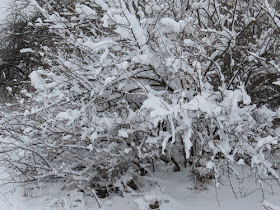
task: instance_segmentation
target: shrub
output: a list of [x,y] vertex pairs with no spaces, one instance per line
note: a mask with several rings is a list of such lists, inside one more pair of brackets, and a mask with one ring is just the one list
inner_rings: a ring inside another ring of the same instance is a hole
[[190,166],[195,177],[201,180],[212,178],[218,179],[224,172],[246,164],[252,168],[261,180],[263,176],[271,176],[278,180],[279,177],[273,166],[273,161],[268,154],[272,151],[277,151],[279,138],[271,127],[277,114],[264,105],[252,103],[258,100],[256,95],[253,102],[246,89],[254,84],[251,76],[259,73],[279,75],[279,62],[275,56],[279,51],[279,38],[275,35],[279,29],[276,8],[267,1],[237,1],[229,3],[220,0],[210,1],[164,1],[158,0],[148,1],[131,1],[98,0],[94,1],[81,1],[54,9],[50,3],[44,8],[32,0],[32,6],[43,16],[32,23],[38,29],[47,28],[54,45],[42,45],[38,51],[47,67],[40,67],[29,75],[35,91],[23,108],[3,116],[1,121],[2,145],[8,156],[6,160],[22,179],[26,181],[48,180],[54,178],[64,178],[69,182],[85,189],[105,190],[105,196],[111,190],[118,188],[124,174],[143,175],[150,171],[150,167],[164,161],[174,163],[176,170]]

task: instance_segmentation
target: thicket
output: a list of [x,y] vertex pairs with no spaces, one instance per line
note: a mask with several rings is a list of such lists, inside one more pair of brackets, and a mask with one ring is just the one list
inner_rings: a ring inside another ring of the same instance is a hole
[[[137,189],[137,178],[159,168],[173,165],[175,171],[189,166],[196,179],[204,181],[213,177],[218,184],[220,176],[231,173],[238,178],[237,170],[244,166],[249,166],[255,174],[260,183],[269,177],[279,181],[277,162],[273,155],[279,152],[279,134],[273,123],[279,116],[279,87],[276,83],[280,73],[279,58],[280,47],[279,42],[280,23],[279,2],[266,0],[238,1],[208,0],[198,1],[188,0],[154,0],[148,1],[100,0],[55,2],[31,0],[26,2],[26,8],[34,15],[23,23],[18,21],[20,31],[27,32],[31,27],[31,31],[26,37],[16,38],[16,49],[7,45],[6,50],[11,50],[9,58],[20,56],[19,60],[6,61],[14,63],[18,67],[22,64],[24,79],[28,76],[35,91],[20,90],[25,97],[20,99],[15,111],[7,112],[7,107],[3,108],[0,124],[2,160],[13,170],[12,175],[15,181],[31,182],[62,178],[71,186],[79,187],[86,191],[97,190],[99,196],[105,196],[115,190],[121,191],[127,184]],[[3,72],[7,69],[13,76],[8,76],[13,80],[16,75],[21,73],[18,68],[1,68]],[[17,36],[14,30],[8,38],[12,45],[11,37]]]

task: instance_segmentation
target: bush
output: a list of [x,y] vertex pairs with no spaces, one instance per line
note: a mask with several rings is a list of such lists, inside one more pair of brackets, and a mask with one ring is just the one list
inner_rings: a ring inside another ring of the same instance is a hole
[[48,64],[42,63],[42,58],[43,54],[39,53],[41,46],[50,44],[50,35],[47,27],[36,27],[33,23],[42,15],[36,11],[31,9],[30,5],[26,2],[16,1],[11,1],[10,4],[11,8],[7,12],[8,14],[4,24],[1,28],[0,38],[0,70],[1,100],[11,99],[14,100],[21,90],[27,89],[31,90],[29,83],[30,82],[29,75],[31,72],[39,67],[43,67]]
[[277,114],[264,105],[254,103],[257,97],[252,100],[245,89],[254,83],[252,75],[272,73],[279,76],[279,62],[275,56],[279,51],[279,38],[275,35],[279,29],[276,9],[266,1],[237,1],[229,3],[220,0],[210,1],[164,1],[158,0],[148,1],[99,1],[84,1],[62,6],[58,10],[47,4],[45,9],[33,0],[32,6],[43,15],[31,24],[38,29],[47,28],[53,45],[42,45],[38,52],[48,66],[40,67],[30,74],[31,83],[36,90],[24,107],[5,115],[1,121],[2,144],[9,165],[17,172],[15,177],[28,181],[48,180],[55,178],[65,178],[68,182],[85,190],[95,189],[101,192],[104,188],[106,196],[109,188],[113,190],[118,188],[123,175],[144,175],[154,166],[162,162],[174,163],[176,170],[190,166],[195,177],[201,180],[212,178],[218,179],[224,172],[246,164],[254,170],[260,179],[265,176],[279,177],[273,166],[273,161],[268,154],[277,151],[279,138],[271,127]]

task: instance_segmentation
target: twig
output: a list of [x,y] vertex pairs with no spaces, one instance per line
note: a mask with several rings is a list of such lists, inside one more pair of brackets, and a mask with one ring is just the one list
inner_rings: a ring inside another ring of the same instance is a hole
[[98,197],[95,190],[91,188],[88,187],[88,188],[92,193],[94,196],[99,207],[100,209],[101,207],[101,202]]

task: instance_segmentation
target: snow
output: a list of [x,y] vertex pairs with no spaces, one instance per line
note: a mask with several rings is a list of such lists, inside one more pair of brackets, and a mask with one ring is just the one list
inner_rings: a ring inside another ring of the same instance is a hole
[[31,84],[37,89],[40,90],[44,90],[48,87],[47,86],[44,82],[44,81],[40,75],[39,72],[33,71],[35,72],[32,72],[29,76],[31,80]]
[[[150,178],[158,184],[148,187],[143,187],[139,192],[129,193],[124,193],[123,196],[113,195],[104,199],[99,199],[101,207],[100,209],[96,201],[93,197],[84,196],[81,192],[74,190],[69,193],[61,192],[60,189],[63,186],[59,183],[55,183],[46,185],[42,184],[36,185],[33,188],[23,187],[22,188],[12,184],[1,186],[0,203],[1,210],[36,210],[40,209],[47,210],[55,210],[53,209],[66,210],[74,209],[81,210],[93,210],[97,209],[104,210],[148,210],[150,205],[158,202],[161,210],[206,210],[229,210],[244,209],[249,210],[264,209],[279,210],[279,188],[275,184],[274,194],[268,193],[269,189],[265,190],[265,199],[263,199],[261,190],[258,185],[253,179],[246,179],[239,190],[236,184],[233,192],[228,181],[224,180],[219,189],[215,189],[215,184],[210,182],[207,187],[201,189],[199,184],[195,184],[189,176],[189,170],[179,172],[157,172]],[[5,178],[6,174],[2,169],[1,177]],[[232,181],[235,185],[238,181],[233,179]],[[207,166],[212,166],[210,161]],[[237,198],[233,197],[235,192]]]
[[278,85],[280,86],[280,79],[279,81],[273,82],[273,84]]
[[107,3],[105,1],[101,0],[95,0],[95,3],[101,7],[103,8],[101,9],[107,10],[109,8]]
[[85,5],[81,5],[77,4],[75,9],[78,14],[80,14],[80,18],[90,18],[95,19],[97,18],[97,14],[96,11],[95,11],[89,7]]
[[190,155],[190,150],[193,145],[192,146],[191,137],[192,131],[190,127],[189,130],[188,128],[186,133],[185,133],[183,141],[184,141],[186,156],[187,159],[189,159]]
[[10,1],[11,0],[0,0],[0,6],[1,4],[0,9],[0,25],[1,25],[6,16],[7,12],[8,5]]
[[21,49],[20,52],[21,53],[31,53],[36,52],[30,48],[23,48],[25,49]]
[[128,136],[129,136],[127,131],[123,130],[119,130],[118,133],[119,136],[121,137],[128,138]]
[[203,92],[203,95],[199,95],[195,97],[187,104],[187,108],[189,108],[191,110],[200,110],[206,113],[211,116],[212,115],[212,111],[213,111],[211,106],[212,104],[205,99],[208,97],[203,96],[204,94]]
[[268,1],[269,0],[264,0],[265,8],[273,19],[278,28],[280,28],[280,19],[278,17],[279,13],[278,15],[274,9],[273,9]]
[[106,39],[108,40],[103,40],[99,42],[94,42],[90,40],[87,41],[83,43],[83,45],[89,48],[95,52],[97,52],[101,50],[105,50],[109,47],[116,44],[116,42],[115,42],[111,39]]
[[269,146],[271,144],[277,144],[277,140],[272,137],[273,136],[269,136],[264,138],[259,139],[257,146],[260,148],[262,148],[264,145]]
[[171,18],[164,18],[160,20],[161,24],[165,25],[165,26],[169,27],[174,31],[172,32],[179,33],[180,31],[180,24],[178,22]]
[[92,141],[93,142],[97,139],[98,133],[97,132],[93,132],[90,137],[90,138]]
[[208,161],[206,165],[207,170],[208,169],[212,169],[215,165],[212,161]]
[[[158,97],[154,96],[155,95],[150,94],[148,99],[145,100],[142,106],[142,108],[152,109],[153,110],[150,114],[151,117],[162,117],[166,116],[170,113],[171,107],[163,101]],[[156,127],[157,123],[157,122],[155,122],[154,124]]]
[[132,62],[133,61],[137,63],[140,63],[145,65],[149,65],[151,62],[151,55],[149,54],[143,54],[141,55],[135,56],[132,58]]
[[265,200],[263,203],[263,206],[267,209],[280,210],[280,207],[272,204]]
[[[70,53],[63,48],[45,50],[44,62],[50,62],[50,69],[34,71],[30,74],[31,83],[38,92],[34,94],[34,104],[29,103],[30,109],[17,115],[19,124],[14,125],[15,116],[8,116],[4,126],[12,126],[1,130],[6,137],[5,141],[12,139],[14,145],[28,146],[44,158],[52,160],[47,169],[52,174],[65,173],[64,168],[71,168],[73,164],[85,164],[85,169],[73,169],[67,181],[75,180],[75,185],[87,181],[86,187],[79,191],[77,186],[63,190],[64,183],[58,180],[46,183],[39,182],[31,185],[20,186],[16,184],[0,185],[0,209],[98,209],[105,210],[132,209],[145,210],[158,205],[160,210],[187,209],[197,210],[208,209],[269,209],[280,210],[279,187],[273,180],[260,181],[260,177],[278,176],[276,172],[277,161],[264,153],[277,152],[279,139],[269,126],[276,116],[280,116],[280,107],[276,113],[265,106],[256,107],[238,77],[233,82],[239,81],[240,87],[232,88],[225,88],[221,65],[224,50],[234,50],[235,31],[224,28],[218,31],[210,26],[200,29],[195,19],[175,20],[169,17],[164,4],[160,5],[151,5],[147,2],[145,9],[149,17],[141,10],[135,16],[138,1],[125,3],[121,1],[95,0],[86,4],[81,3],[72,8],[80,23],[76,24],[66,18],[61,23],[59,11],[37,22],[47,23],[54,34],[63,39],[69,34],[69,46],[78,47]],[[108,183],[128,189],[119,193],[123,196],[110,192],[110,196],[104,199],[98,199],[92,185],[96,174],[103,176],[96,168],[108,170]],[[132,166],[127,163],[128,171],[124,178],[130,181],[134,176],[140,190],[134,190],[122,185],[121,181],[114,182],[115,176],[114,169],[119,170],[119,163],[122,159],[132,161]],[[83,155],[76,154],[76,150],[68,150],[75,156],[69,156],[69,165],[65,164],[68,155],[54,150],[64,146],[82,149]],[[247,61],[252,62],[259,60],[266,48],[262,48],[248,54]],[[279,20],[275,18],[276,13],[266,0],[263,6],[276,21],[276,26],[280,26]],[[198,181],[205,175],[211,175],[212,171],[216,177],[221,173],[231,178],[205,179],[203,184]],[[99,25],[87,23],[88,19],[97,19],[101,14],[105,15],[102,19],[105,30]],[[221,73],[221,77],[216,74],[219,85],[215,88],[209,83],[212,72]],[[145,167],[148,172],[143,178],[134,167],[134,161],[139,161],[139,167]],[[204,1],[192,4],[192,8],[205,8],[205,12],[211,12]],[[155,172],[150,172],[146,165],[149,159],[155,162]],[[173,172],[173,158],[182,167],[180,172]],[[44,167],[33,165],[39,173],[38,178],[45,176]],[[172,158],[169,163],[161,162],[160,157],[161,153]],[[7,174],[2,167],[0,171],[0,179],[4,184]],[[35,0],[30,0],[32,6],[45,13]],[[23,162],[24,173],[30,173],[29,164]],[[19,53],[33,53],[32,48],[24,48]],[[238,59],[230,60],[233,70],[238,64]],[[202,15],[203,22],[207,25],[207,17]],[[277,67],[276,61],[269,61],[272,66]],[[16,159],[11,164],[23,164]],[[6,17],[2,6],[1,18]],[[192,147],[198,156],[192,156]],[[89,189],[93,196],[84,193]],[[187,165],[190,158],[194,165]],[[158,19],[149,18],[158,14]],[[25,157],[33,158],[26,152]],[[75,30],[65,30],[74,26]],[[47,151],[50,144],[53,150]],[[102,7],[104,14],[96,5]],[[240,174],[243,178],[237,179]]]
[[116,64],[117,67],[121,70],[126,70],[129,64],[127,61],[123,61],[125,62],[121,62],[120,64]]
[[194,42],[190,39],[185,39],[184,42],[185,45],[189,46],[193,46],[194,44]]
[[117,77],[113,76],[111,77],[107,77],[104,82],[104,86],[105,86],[113,82],[116,78]]
[[130,148],[125,148],[124,150],[125,154],[127,154],[131,151],[133,150]]
[[68,110],[64,112],[61,112],[57,114],[56,118],[60,119],[69,120],[69,123],[71,123],[75,121],[80,115],[80,111],[75,109],[73,110]]

